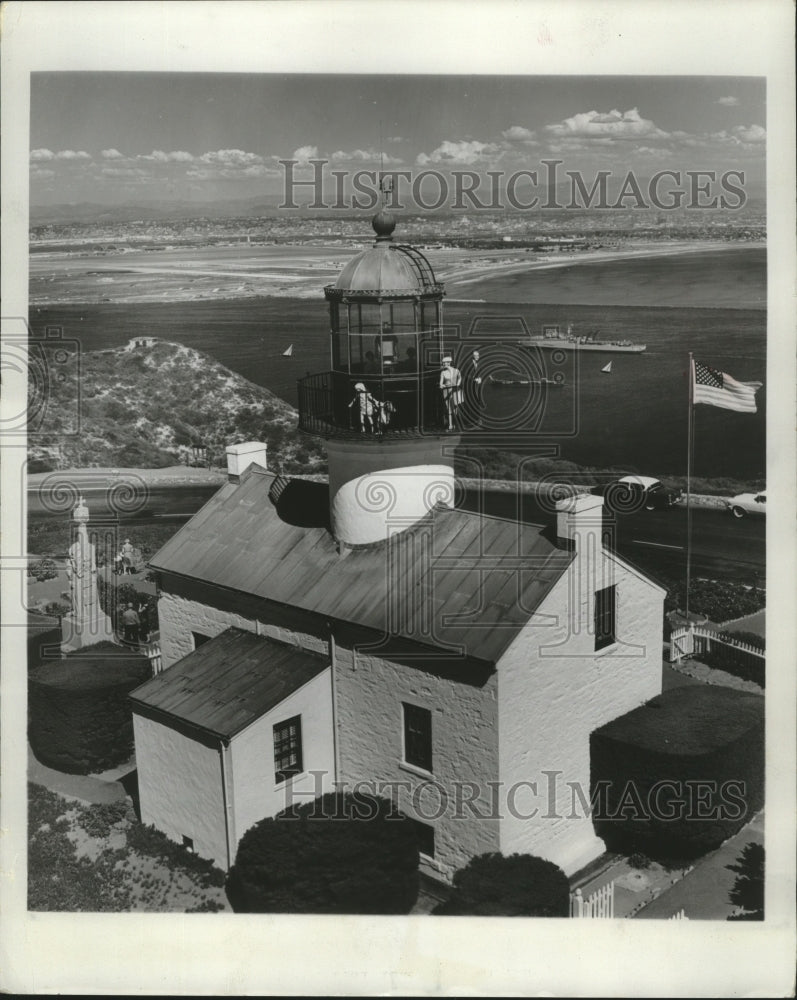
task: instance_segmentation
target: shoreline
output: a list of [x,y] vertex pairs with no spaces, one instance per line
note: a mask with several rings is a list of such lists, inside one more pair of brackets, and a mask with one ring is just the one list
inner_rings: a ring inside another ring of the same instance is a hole
[[[248,270],[222,272],[203,266],[202,270],[164,266],[139,266],[127,259],[116,267],[106,261],[101,268],[103,280],[128,279],[136,284],[147,282],[150,287],[162,277],[166,287],[159,291],[149,290],[134,294],[122,287],[117,295],[108,294],[112,289],[104,283],[91,292],[78,293],[78,298],[50,298],[41,292],[29,294],[29,305],[37,307],[187,303],[266,299],[321,299],[330,275],[319,278],[317,259],[307,267],[286,265],[276,274],[272,263],[265,260],[258,274]],[[468,286],[478,282],[508,277],[516,274],[627,261],[679,257],[719,252],[766,249],[766,241],[703,240],[649,241],[618,247],[564,253],[559,251],[555,257],[508,246],[505,250],[486,250],[455,248],[430,253],[430,260],[440,280],[449,286],[455,300],[459,289],[466,294]],[[213,277],[207,283],[215,287],[199,290],[186,287],[168,288],[171,279],[192,283]],[[55,279],[31,274],[29,289]],[[329,254],[331,247],[318,247],[318,255]],[[759,306],[746,306],[738,308],[766,309],[765,301]],[[470,258],[462,261],[451,259],[452,255]],[[229,287],[222,287],[226,277]],[[63,276],[68,277],[68,269],[64,269]],[[109,278],[116,271],[118,278]],[[722,308],[708,306],[694,308]]]

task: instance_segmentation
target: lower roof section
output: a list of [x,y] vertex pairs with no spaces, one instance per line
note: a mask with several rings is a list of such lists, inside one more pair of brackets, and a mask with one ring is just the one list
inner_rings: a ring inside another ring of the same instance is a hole
[[130,696],[134,709],[148,709],[224,739],[234,736],[327,668],[328,662],[325,657],[233,627],[205,643],[171,667],[134,690]]

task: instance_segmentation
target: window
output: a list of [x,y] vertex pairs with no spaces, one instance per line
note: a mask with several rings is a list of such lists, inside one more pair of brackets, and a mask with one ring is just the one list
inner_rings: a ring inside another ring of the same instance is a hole
[[273,726],[275,776],[275,782],[280,783],[295,775],[303,771],[302,755],[301,726],[301,717],[297,716]]
[[432,771],[432,720],[430,711],[405,702],[403,706],[404,718],[404,759],[406,763],[430,772]]
[[193,640],[195,650],[211,639],[211,636],[196,632],[192,631],[191,635]]
[[595,650],[599,650],[613,644],[616,640],[616,586],[611,586],[596,592],[595,597],[594,618]]
[[409,821],[415,829],[419,852],[423,855],[429,858],[434,858],[435,848],[435,839],[433,826],[415,819],[408,817]]

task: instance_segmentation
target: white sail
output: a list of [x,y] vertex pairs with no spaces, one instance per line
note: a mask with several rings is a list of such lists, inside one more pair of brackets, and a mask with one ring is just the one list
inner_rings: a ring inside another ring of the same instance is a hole
[[601,368],[601,372],[604,373],[611,373],[612,366],[612,362],[610,360],[605,366]]
[[282,352],[282,356],[288,357],[292,356],[293,350],[293,344],[291,344],[286,350]]

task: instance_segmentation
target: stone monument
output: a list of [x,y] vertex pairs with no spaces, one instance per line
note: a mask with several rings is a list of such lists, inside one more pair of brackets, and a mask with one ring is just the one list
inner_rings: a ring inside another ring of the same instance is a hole
[[95,545],[90,542],[87,528],[89,512],[82,495],[73,511],[73,519],[77,526],[76,537],[70,546],[67,567],[67,575],[69,580],[72,609],[62,620],[62,649],[68,652],[103,641],[115,641],[113,626],[109,618],[100,608],[97,585],[97,571]]

